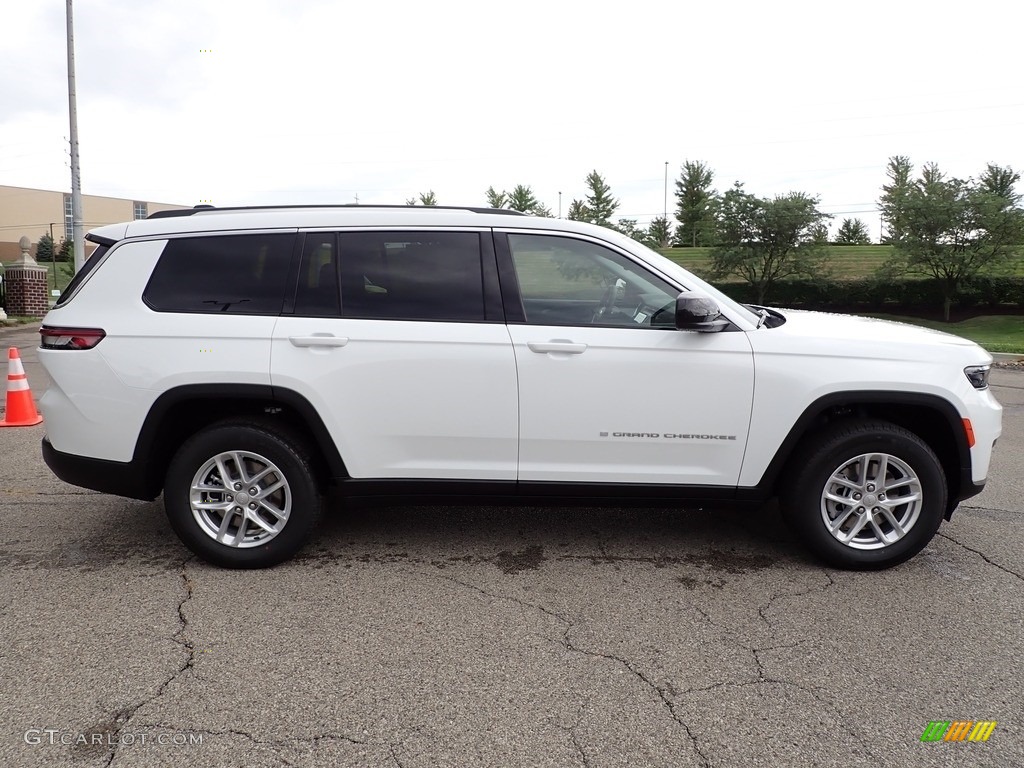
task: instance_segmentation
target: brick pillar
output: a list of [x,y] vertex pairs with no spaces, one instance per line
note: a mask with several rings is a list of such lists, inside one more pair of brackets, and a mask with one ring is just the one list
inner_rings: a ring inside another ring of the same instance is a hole
[[45,268],[39,266],[29,252],[31,244],[27,237],[22,237],[19,244],[22,251],[21,257],[7,266],[4,275],[6,290],[6,311],[9,316],[43,317],[49,308],[47,273]]
[[[7,320],[8,316],[5,310],[6,301],[4,299],[4,303],[0,304],[0,322]],[[0,263],[0,281],[4,280],[5,269],[2,263]],[[0,297],[4,296],[4,286],[0,283]]]

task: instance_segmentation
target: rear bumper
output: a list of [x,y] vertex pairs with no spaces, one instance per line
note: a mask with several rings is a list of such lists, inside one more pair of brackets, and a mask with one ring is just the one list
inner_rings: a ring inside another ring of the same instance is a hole
[[159,494],[159,489],[148,487],[145,479],[149,474],[136,462],[118,462],[81,456],[62,452],[55,449],[47,436],[43,437],[42,444],[42,455],[46,464],[57,477],[67,483],[99,492],[147,501],[155,499]]

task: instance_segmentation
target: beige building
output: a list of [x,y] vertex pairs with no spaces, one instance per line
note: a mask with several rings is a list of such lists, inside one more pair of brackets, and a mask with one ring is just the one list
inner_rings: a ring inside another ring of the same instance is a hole
[[[71,193],[0,185],[0,261],[8,262],[20,255],[19,241],[22,236],[28,237],[32,244],[33,256],[38,239],[45,233],[52,234],[56,246],[63,239],[72,240]],[[89,195],[83,195],[82,209],[85,231],[104,225],[143,218],[156,211],[185,208],[189,206]],[[87,254],[93,247],[87,244]]]

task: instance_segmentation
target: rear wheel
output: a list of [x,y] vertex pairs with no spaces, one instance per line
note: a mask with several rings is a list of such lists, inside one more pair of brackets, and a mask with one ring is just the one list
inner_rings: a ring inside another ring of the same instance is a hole
[[165,482],[164,503],[171,526],[190,550],[208,562],[227,568],[260,568],[275,565],[293,556],[309,537],[318,516],[321,502],[311,462],[301,442],[260,423],[224,422],[199,432],[184,443],[171,461]]
[[854,569],[878,569],[893,566],[911,557],[927,545],[939,527],[947,504],[947,483],[942,465],[930,447],[919,436],[888,422],[872,421],[841,424],[815,436],[794,458],[790,474],[780,494],[780,505],[793,530],[815,554],[833,566]]

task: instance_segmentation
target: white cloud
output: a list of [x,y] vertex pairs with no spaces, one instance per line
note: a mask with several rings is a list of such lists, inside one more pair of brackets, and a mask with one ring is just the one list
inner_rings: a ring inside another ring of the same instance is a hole
[[[83,191],[179,203],[353,202],[397,203],[432,188],[443,204],[482,204],[484,190],[528,183],[551,209],[583,195],[585,174],[599,169],[622,202],[620,214],[645,221],[664,210],[664,162],[669,161],[669,201],[683,159],[704,160],[715,170],[719,190],[741,179],[749,191],[765,196],[794,190],[822,196],[822,207],[841,218],[859,211],[877,233],[876,202],[889,155],[906,153],[919,165],[933,159],[952,175],[976,175],[988,161],[1024,168],[1024,152],[1019,141],[1024,108],[1016,83],[1016,53],[1000,32],[1013,23],[1005,3],[982,0],[965,7],[877,2],[848,6],[801,1],[677,4],[640,0],[628,4],[527,0],[511,6],[444,0],[355,4],[306,0],[178,0],[95,0],[77,3],[75,19]],[[19,3],[9,13],[18,34],[6,38],[0,61],[0,183],[60,189],[69,186],[66,155],[67,111],[63,13],[38,3]]]

